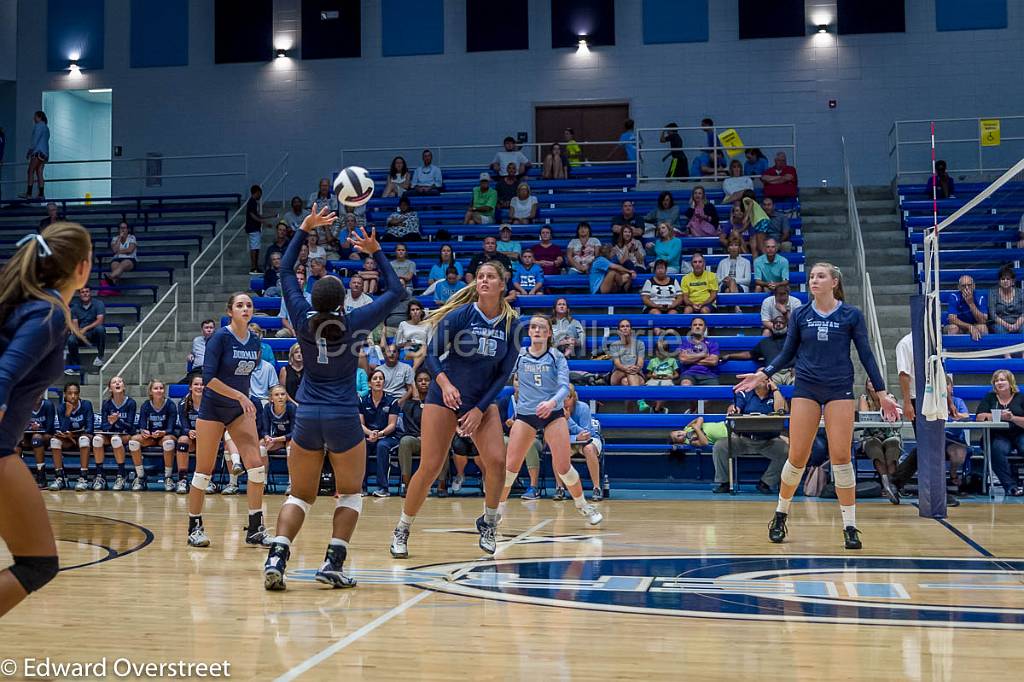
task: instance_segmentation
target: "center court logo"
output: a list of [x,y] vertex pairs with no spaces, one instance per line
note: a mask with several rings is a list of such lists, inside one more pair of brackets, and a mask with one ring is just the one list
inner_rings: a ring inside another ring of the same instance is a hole
[[519,603],[638,614],[727,619],[978,628],[1024,630],[1024,560],[890,557],[714,555],[710,556],[636,556],[575,559],[567,558],[505,560],[421,567],[426,571],[456,576],[454,581],[420,581],[417,586],[447,593]]

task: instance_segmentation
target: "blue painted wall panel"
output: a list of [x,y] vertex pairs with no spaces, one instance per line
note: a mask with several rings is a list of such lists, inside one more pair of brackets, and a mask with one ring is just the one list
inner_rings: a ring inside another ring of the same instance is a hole
[[936,0],[936,30],[941,31],[972,30],[987,29],[1003,29],[1008,27],[1007,10],[1007,0],[974,0],[967,2],[960,0]]
[[643,40],[645,44],[704,42],[709,41],[709,21],[708,0],[643,0]]
[[102,69],[104,65],[104,0],[48,0],[47,13],[47,67],[49,71],[59,71],[66,70],[72,56],[78,55],[78,64],[83,69]]
[[382,56],[399,56],[437,54],[444,54],[444,0],[381,0],[382,32]]
[[188,30],[188,0],[161,0],[157,3],[150,0],[131,0],[131,37],[130,64],[133,68],[187,65],[189,41]]

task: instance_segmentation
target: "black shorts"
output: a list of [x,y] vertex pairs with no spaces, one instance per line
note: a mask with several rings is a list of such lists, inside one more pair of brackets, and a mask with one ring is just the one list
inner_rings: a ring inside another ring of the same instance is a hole
[[560,410],[556,410],[546,418],[542,418],[536,415],[530,415],[516,414],[516,421],[520,421],[539,431],[543,430],[549,425],[559,419],[565,419]]
[[823,406],[830,402],[838,400],[854,400],[852,386],[844,388],[843,387],[827,386],[805,382],[797,380],[794,385],[793,398],[804,398],[812,400]]
[[314,451],[345,452],[362,442],[365,438],[358,415],[352,414],[350,410],[340,410],[320,405],[301,405],[297,408],[291,440],[302,449]]

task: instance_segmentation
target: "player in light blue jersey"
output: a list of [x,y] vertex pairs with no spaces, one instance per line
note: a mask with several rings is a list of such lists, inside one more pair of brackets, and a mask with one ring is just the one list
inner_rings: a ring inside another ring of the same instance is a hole
[[544,439],[551,451],[554,469],[565,484],[572,497],[577,510],[593,525],[599,524],[604,518],[594,505],[586,502],[578,473],[570,462],[570,445],[568,425],[564,413],[564,404],[570,388],[568,362],[562,353],[551,346],[553,332],[550,320],[541,314],[531,317],[529,325],[530,346],[519,354],[515,369],[519,390],[515,420],[511,428],[507,449],[505,482],[498,514],[502,515],[512,486],[517,478],[527,452],[538,431],[542,431]]

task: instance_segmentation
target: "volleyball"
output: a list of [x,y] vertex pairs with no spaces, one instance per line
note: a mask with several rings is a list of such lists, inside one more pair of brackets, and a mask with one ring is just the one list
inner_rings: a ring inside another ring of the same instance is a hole
[[343,169],[339,172],[334,182],[334,191],[340,203],[349,207],[357,207],[366,204],[372,196],[374,189],[374,183],[366,169],[358,166],[351,166]]

